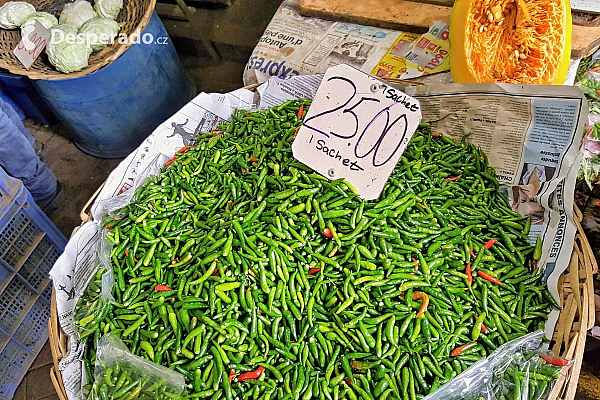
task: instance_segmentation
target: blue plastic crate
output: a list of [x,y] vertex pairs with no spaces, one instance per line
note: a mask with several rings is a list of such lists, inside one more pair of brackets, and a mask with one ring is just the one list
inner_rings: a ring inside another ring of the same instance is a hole
[[36,354],[29,352],[14,339],[9,339],[0,354],[0,399],[12,399],[15,391],[20,383],[24,375],[21,371],[26,372],[29,367],[36,357]]
[[63,251],[67,240],[35,203],[30,194],[20,181],[10,178],[0,167],[0,400],[11,399],[20,382],[47,339],[47,323],[50,313],[51,286],[49,282],[49,271]]

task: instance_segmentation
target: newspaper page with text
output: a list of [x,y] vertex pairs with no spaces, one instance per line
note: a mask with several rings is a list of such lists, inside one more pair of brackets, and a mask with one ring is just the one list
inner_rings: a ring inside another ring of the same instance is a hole
[[299,15],[297,0],[288,0],[283,3],[275,14],[259,41],[246,65],[243,78],[245,84],[262,83],[273,77],[283,78],[301,75],[322,74],[331,66],[345,64],[382,78],[407,79],[449,70],[449,25],[440,21],[434,21],[428,32],[423,35],[343,22],[335,22]]

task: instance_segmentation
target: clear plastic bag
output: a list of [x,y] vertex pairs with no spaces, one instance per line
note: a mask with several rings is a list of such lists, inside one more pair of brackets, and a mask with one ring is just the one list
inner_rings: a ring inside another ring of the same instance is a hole
[[499,400],[504,399],[527,400],[545,400],[551,391],[563,367],[570,366],[570,362],[550,356],[543,348],[542,341],[545,333],[542,329],[511,341],[501,346],[486,358],[479,361],[436,391],[427,396],[422,400]]
[[176,400],[184,394],[186,389],[183,375],[159,365],[132,354],[121,340],[113,334],[102,336],[98,346],[94,374],[94,381],[88,397],[91,400],[110,400],[123,399],[132,400],[136,399],[149,400]]
[[589,188],[592,189],[594,184],[600,180],[600,114],[590,114],[586,122],[586,131],[582,141],[581,150],[583,157],[579,172],[578,178],[585,181]]
[[131,188],[116,196],[100,200],[94,212],[94,218],[107,215],[113,217],[115,211],[123,209],[126,206],[131,203],[144,187],[153,179],[158,178],[161,169],[169,159],[165,154],[157,153],[147,166],[135,179]]
[[89,276],[83,288],[75,297],[76,301],[74,311],[75,329],[79,335],[80,341],[94,333],[99,329],[99,322],[107,315],[111,308],[114,300],[111,293],[114,285],[114,278],[109,258],[112,250],[112,243],[106,240],[104,233],[99,243],[98,257],[93,261],[93,265],[89,272]]

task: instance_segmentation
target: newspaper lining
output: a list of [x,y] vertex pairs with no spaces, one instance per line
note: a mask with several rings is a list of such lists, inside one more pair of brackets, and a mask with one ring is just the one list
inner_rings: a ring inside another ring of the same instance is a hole
[[[470,132],[469,140],[481,146],[487,153],[505,192],[517,210],[537,218],[531,228],[530,238],[533,242],[538,234],[543,235],[543,255],[537,267],[543,268],[551,294],[558,299],[557,280],[567,266],[572,252],[575,230],[572,216],[574,188],[579,158],[578,148],[587,111],[587,102],[578,88],[489,84],[475,86],[455,84],[424,87],[403,87],[406,93],[420,99],[424,121],[430,121],[436,130],[457,139]],[[92,208],[94,220],[85,224],[75,233],[50,273],[56,291],[58,317],[63,330],[69,335],[70,352],[59,364],[69,400],[84,399],[82,388],[86,381],[82,360],[84,349],[74,330],[73,312],[75,305],[74,294],[93,272],[100,239],[100,221],[110,200],[130,195],[145,175],[153,171],[180,148],[189,143],[199,131],[210,131],[230,117],[235,108],[256,108],[255,94],[247,90],[241,89],[224,95],[202,93],[162,124],[111,173]],[[287,79],[272,78],[258,89],[261,97],[258,107],[263,108],[279,104],[289,99],[315,96],[321,76],[299,76]],[[552,311],[545,330],[552,333],[559,313]]]
[[439,21],[434,21],[428,32],[423,35],[343,22],[335,22],[300,15],[298,9],[298,0],[287,0],[279,7],[256,46],[245,68],[243,78],[246,85],[265,82],[271,77],[285,78],[300,75],[323,74],[329,67],[345,63],[357,69],[381,78],[407,79],[449,70],[449,24]]

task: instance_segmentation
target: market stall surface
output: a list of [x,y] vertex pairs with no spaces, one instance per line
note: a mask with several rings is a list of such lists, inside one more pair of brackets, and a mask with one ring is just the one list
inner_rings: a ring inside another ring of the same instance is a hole
[[[69,238],[73,229],[81,223],[80,216],[80,211],[99,186],[120,161],[119,159],[100,159],[89,156],[81,152],[63,136],[65,133],[60,126],[44,127],[27,120],[25,124],[35,138],[46,145],[47,151],[46,163],[53,170],[59,181],[65,184],[67,192],[66,199],[62,206],[50,215],[51,219],[64,234]],[[46,344],[32,365],[23,381],[15,393],[14,399],[46,400],[59,399],[50,380],[49,372],[53,363],[48,343]],[[600,348],[586,353],[582,370],[577,394],[575,399],[580,400],[600,399]]]

